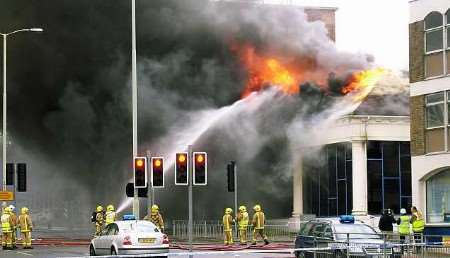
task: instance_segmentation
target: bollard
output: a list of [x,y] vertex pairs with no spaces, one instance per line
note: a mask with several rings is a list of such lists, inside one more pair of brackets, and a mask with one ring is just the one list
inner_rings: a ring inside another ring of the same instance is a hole
[[350,233],[347,233],[346,244],[346,248],[347,246],[346,250],[346,254],[347,258],[351,257],[350,256],[350,249],[349,251],[350,247],[349,234]]

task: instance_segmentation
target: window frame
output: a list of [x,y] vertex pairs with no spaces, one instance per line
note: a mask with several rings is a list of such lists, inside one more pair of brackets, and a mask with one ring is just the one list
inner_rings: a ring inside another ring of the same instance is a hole
[[[447,17],[450,12],[450,8],[445,14],[435,11],[428,13],[425,17],[423,21],[423,38],[424,42],[423,49],[424,72],[425,80],[428,80],[442,77],[450,75],[450,74],[447,70],[447,50],[450,50],[450,47],[447,46],[447,28],[450,28],[450,24],[447,24]],[[425,58],[432,55],[438,53],[442,53],[442,68],[441,74],[427,77],[427,67],[425,64]],[[427,51],[427,34],[438,30],[442,30],[442,48],[437,50]],[[427,29],[426,26],[426,18],[433,13],[439,13],[442,18],[442,23],[440,26]]]
[[[424,95],[425,101],[424,99],[425,105],[424,110],[425,120],[424,118],[425,126],[424,124],[425,132],[425,155],[431,155],[433,154],[449,152],[448,135],[450,124],[449,126],[449,121],[448,117],[449,113],[448,106],[450,103],[450,91],[441,91],[428,94]],[[427,152],[427,148],[426,143],[427,142],[426,135],[427,131],[435,130],[436,129],[444,129],[444,150],[441,151]],[[427,108],[436,105],[443,105],[443,116],[444,120],[442,126],[438,126],[428,127],[428,112]],[[427,97],[435,94],[443,94],[443,100],[429,103],[427,101]]]

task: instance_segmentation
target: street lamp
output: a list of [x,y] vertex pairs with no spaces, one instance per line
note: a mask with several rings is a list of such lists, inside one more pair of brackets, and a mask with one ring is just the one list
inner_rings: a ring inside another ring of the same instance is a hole
[[7,114],[7,107],[6,103],[7,99],[6,90],[6,62],[7,50],[6,52],[7,46],[7,37],[14,34],[21,32],[43,32],[43,28],[29,28],[25,29],[16,30],[8,33],[0,33],[3,38],[3,118],[2,149],[3,147],[2,154],[3,154],[2,161],[2,175],[3,173],[2,182],[2,188],[4,192],[6,189],[6,155],[7,133],[7,122],[6,118]]

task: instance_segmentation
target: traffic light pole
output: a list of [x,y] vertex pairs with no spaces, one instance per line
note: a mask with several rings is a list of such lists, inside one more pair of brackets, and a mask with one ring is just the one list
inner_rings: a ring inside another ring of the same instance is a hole
[[[147,201],[147,213],[151,208],[151,206],[155,203],[154,200],[154,190],[150,180],[151,180],[151,169],[148,169],[148,173],[147,174],[148,178],[148,182]],[[147,157],[148,163],[151,167],[151,153],[148,149],[147,151]]]
[[[188,189],[189,201],[188,199],[189,207],[188,235],[189,239],[189,252],[192,253],[193,249],[193,235],[192,237],[193,229],[193,164],[192,159],[193,161],[193,156],[192,145],[189,145],[188,148],[188,160],[192,162],[188,162]],[[189,258],[193,258],[193,254],[192,256],[190,253]]]
[[[137,146],[138,142],[137,137],[137,87],[136,54],[136,35],[135,12],[135,0],[132,0],[132,115],[133,143],[132,141],[133,149],[133,158],[137,156]],[[133,207],[133,213],[136,218],[139,219],[139,208],[138,189],[134,186]]]
[[[234,179],[234,184],[235,188],[234,195],[234,204],[235,212],[237,215],[238,209],[238,199],[237,194],[238,190],[237,183],[237,166],[235,162],[234,165],[234,174],[235,172]],[[235,231],[237,234],[238,237],[239,235],[239,233],[237,229],[237,223],[235,223]]]

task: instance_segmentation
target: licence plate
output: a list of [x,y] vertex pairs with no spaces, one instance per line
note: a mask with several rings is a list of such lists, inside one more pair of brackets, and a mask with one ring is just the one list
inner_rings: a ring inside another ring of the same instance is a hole
[[155,242],[155,238],[139,238],[138,241],[139,243],[150,244],[154,243]]

